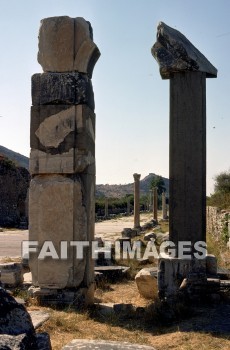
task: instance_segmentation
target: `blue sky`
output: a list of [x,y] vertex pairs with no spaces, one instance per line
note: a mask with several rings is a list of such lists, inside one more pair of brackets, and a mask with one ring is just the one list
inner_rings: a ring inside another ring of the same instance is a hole
[[210,61],[218,70],[218,79],[207,79],[207,192],[213,191],[213,178],[218,172],[230,169],[229,155],[230,147],[230,120],[229,116],[230,106],[230,29],[229,25],[230,5],[229,0],[205,0],[201,1],[171,0],[157,1],[151,0],[23,0],[0,0],[0,102],[0,144],[29,157],[29,141],[31,90],[31,75],[42,71],[37,61],[38,32],[41,18],[63,15],[73,17],[80,16],[91,22],[94,32],[94,39],[101,52],[101,56],[95,67],[93,77],[97,119],[96,126],[96,143],[97,183],[123,184],[133,181],[133,173],[137,172],[142,174],[142,178],[152,172],[168,177],[169,119],[169,81],[161,80],[157,64],[150,52],[156,38],[156,29],[158,22],[162,21],[182,32]]

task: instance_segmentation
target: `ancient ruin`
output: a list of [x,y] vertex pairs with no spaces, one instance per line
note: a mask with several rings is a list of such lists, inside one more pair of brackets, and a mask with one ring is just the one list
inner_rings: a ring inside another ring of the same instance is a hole
[[157,187],[154,187],[153,190],[153,218],[156,222],[157,224],[158,220],[158,196]]
[[167,210],[166,197],[166,193],[164,192],[162,192],[162,219],[165,220],[167,219]]
[[177,259],[161,259],[159,263],[159,270],[158,283],[161,294],[166,295],[174,294],[178,287],[177,275],[176,271],[180,271],[180,275],[185,278],[189,272],[206,272],[205,261],[195,259],[189,260],[181,259],[178,252],[179,243],[185,241],[191,242],[191,249],[193,253],[195,244],[200,241],[205,243],[206,239],[206,78],[217,77],[217,69],[179,32],[160,21],[157,30],[157,41],[152,48],[152,54],[159,64],[160,68],[160,73],[163,79],[170,79],[170,162],[169,177],[170,181],[169,200],[169,239],[175,244],[177,251]]
[[[30,255],[29,263],[31,271],[35,294],[46,300],[52,299],[58,302],[77,302],[81,299],[81,304],[92,302],[94,287],[94,268],[90,245],[84,248],[84,254],[82,259],[78,259],[76,246],[71,246],[69,242],[84,241],[91,242],[94,238],[94,228],[95,158],[95,128],[94,97],[91,79],[94,66],[101,53],[93,41],[93,31],[90,23],[81,17],[73,18],[63,16],[42,19],[39,34],[39,44],[38,61],[42,66],[44,73],[32,75],[31,139],[30,172],[32,176],[30,187],[30,203],[29,218],[30,222],[29,237],[30,241],[38,241],[38,250]],[[41,249],[46,241],[51,241],[51,245],[47,244],[45,259],[38,258]],[[51,255],[52,247],[59,257],[54,259]],[[67,246],[61,247],[62,240],[67,241]],[[65,248],[65,259],[59,258]],[[74,288],[68,293],[69,288]]]
[[133,173],[134,181],[134,227],[135,229],[139,229],[140,227],[140,179],[141,175],[136,173],[134,175]]

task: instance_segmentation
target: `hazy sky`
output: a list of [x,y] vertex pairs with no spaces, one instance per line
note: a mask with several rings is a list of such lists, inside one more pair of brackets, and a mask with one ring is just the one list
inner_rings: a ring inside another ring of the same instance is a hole
[[169,81],[161,80],[157,64],[150,52],[156,38],[156,29],[158,22],[162,21],[182,32],[210,61],[218,70],[218,79],[207,79],[207,177],[208,193],[213,190],[213,178],[218,172],[230,169],[229,155],[230,151],[230,29],[229,23],[230,9],[230,0],[167,0],[161,1],[147,0],[5,0],[0,0],[0,102],[0,144],[29,157],[29,141],[31,90],[31,74],[42,72],[37,60],[38,31],[41,18],[63,15],[74,17],[82,17],[91,22],[94,32],[94,40],[101,52],[101,56],[95,67],[93,77],[97,119],[96,126],[96,143],[97,183],[121,184],[132,182],[134,172],[142,173],[142,178],[152,172],[168,177],[169,117]]

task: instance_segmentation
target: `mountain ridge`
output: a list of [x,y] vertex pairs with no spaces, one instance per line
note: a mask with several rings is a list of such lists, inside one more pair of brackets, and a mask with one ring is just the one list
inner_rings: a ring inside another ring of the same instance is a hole
[[[119,198],[123,197],[129,194],[134,194],[134,186],[133,182],[126,184],[118,184],[120,185],[114,184],[111,185],[107,184],[100,184],[96,185],[96,198],[100,197]],[[29,170],[29,158],[21,154],[11,150],[5,147],[0,145],[0,155],[8,158],[15,163],[16,166],[23,167]],[[161,176],[154,173],[150,173],[146,176],[140,180],[140,195],[148,195],[150,190],[150,186],[151,182],[154,177]],[[169,179],[162,176],[165,184],[166,190],[167,196],[169,192]]]

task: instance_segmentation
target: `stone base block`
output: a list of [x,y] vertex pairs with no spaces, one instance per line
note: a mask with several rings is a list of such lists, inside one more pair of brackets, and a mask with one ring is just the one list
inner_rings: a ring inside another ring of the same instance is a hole
[[22,265],[18,263],[3,263],[5,264],[0,264],[0,280],[5,286],[10,287],[15,287],[23,283],[23,276]]
[[206,274],[206,259],[192,259],[170,258],[160,258],[158,264],[158,274],[157,279],[159,296],[161,299],[176,296],[183,281],[185,279],[192,274]]
[[93,282],[88,288],[70,289],[66,288],[61,290],[35,287],[34,286],[30,287],[28,291],[31,296],[36,297],[41,305],[57,305],[61,306],[70,305],[80,308],[85,307],[94,303],[94,297],[95,285]]
[[92,219],[87,211],[86,204],[91,199],[93,204],[94,197],[87,197],[83,194],[87,191],[92,196],[94,185],[87,189],[80,177],[76,176],[72,177],[67,177],[60,175],[49,175],[45,176],[38,176],[32,179],[30,186],[29,198],[30,202],[30,219],[29,240],[35,242],[35,252],[30,252],[29,259],[29,264],[32,274],[32,280],[34,285],[42,288],[55,289],[59,289],[77,287],[86,279],[86,285],[90,284],[93,280],[93,275],[90,278],[90,269],[93,273],[93,268],[87,268],[91,263],[90,242],[87,247],[82,249],[82,254],[78,253],[76,246],[70,242],[80,242],[84,241],[89,242],[93,239],[94,231],[94,227],[90,227],[87,221]]

